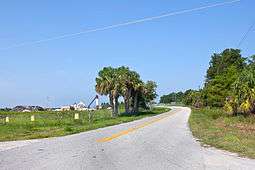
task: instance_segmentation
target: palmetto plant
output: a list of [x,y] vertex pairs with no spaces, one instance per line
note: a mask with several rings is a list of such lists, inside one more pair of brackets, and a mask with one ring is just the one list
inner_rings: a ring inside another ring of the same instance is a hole
[[[236,112],[240,112],[248,114],[253,113],[254,113],[255,109],[255,72],[254,67],[250,66],[241,73],[238,78],[233,85],[233,93],[231,97],[233,99],[231,100],[226,101],[225,108],[228,108],[229,111],[232,110]],[[238,108],[233,108],[236,107]]]

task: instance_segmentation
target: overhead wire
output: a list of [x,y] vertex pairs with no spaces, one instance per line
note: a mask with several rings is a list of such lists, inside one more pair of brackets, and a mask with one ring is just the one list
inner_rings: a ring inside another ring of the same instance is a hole
[[19,47],[30,45],[43,43],[55,40],[63,39],[91,33],[96,32],[112,29],[136,24],[150,21],[168,17],[182,14],[187,13],[193,12],[215,7],[227,5],[239,2],[242,0],[231,0],[233,1],[228,1],[220,3],[217,3],[199,7],[188,9],[172,12],[166,13],[161,15],[143,18],[144,19],[139,19],[131,21],[121,23],[107,26],[97,28],[73,33],[65,34],[48,38],[43,39],[29,42],[18,43],[4,48],[0,48],[0,50],[6,50],[14,48]]

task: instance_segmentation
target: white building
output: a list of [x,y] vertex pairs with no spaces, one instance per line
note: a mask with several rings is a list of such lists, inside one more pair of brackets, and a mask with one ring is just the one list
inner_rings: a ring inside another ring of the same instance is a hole
[[85,105],[85,103],[81,102],[77,103],[76,103],[72,105],[66,106],[62,106],[60,110],[61,111],[71,111],[69,110],[83,111],[88,110]]
[[70,111],[71,110],[71,106],[62,106],[60,110],[61,111]]

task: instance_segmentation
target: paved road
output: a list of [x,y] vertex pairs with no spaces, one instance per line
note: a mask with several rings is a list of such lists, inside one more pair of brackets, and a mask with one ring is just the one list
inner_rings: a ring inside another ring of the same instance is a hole
[[197,169],[255,169],[255,160],[246,159],[237,157],[236,155],[214,149],[203,148],[192,136],[189,130],[187,122],[190,112],[190,108],[176,107],[169,112],[153,117],[147,118],[132,122],[78,134],[64,137],[38,140],[15,142],[0,143],[0,169],[27,169],[25,170],[34,169],[107,169],[111,170],[118,169],[127,169],[129,170],[142,169]]

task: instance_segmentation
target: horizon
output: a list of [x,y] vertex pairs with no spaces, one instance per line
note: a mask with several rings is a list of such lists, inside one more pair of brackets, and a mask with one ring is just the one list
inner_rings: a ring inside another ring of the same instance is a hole
[[[80,1],[75,3],[65,2],[54,2],[48,1],[27,3],[16,1],[18,3],[4,2],[0,8],[3,15],[0,16],[3,25],[0,29],[0,48],[7,48],[27,41],[28,45],[12,48],[5,50],[0,50],[1,61],[0,66],[0,108],[22,105],[32,105],[56,107],[81,101],[87,104],[96,94],[94,87],[97,74],[100,69],[107,66],[115,67],[125,65],[138,72],[144,81],[152,80],[158,83],[157,92],[159,96],[175,91],[183,91],[189,89],[196,89],[204,83],[206,71],[212,54],[221,52],[227,48],[236,48],[245,33],[255,19],[252,9],[255,2],[242,0],[232,4],[217,7],[168,17],[157,20],[82,35],[36,44],[29,44],[47,38],[78,32],[84,29],[88,30],[140,19],[148,17],[158,16],[168,12],[172,12],[204,6],[215,3],[230,2],[224,0],[211,2],[197,1],[193,0],[188,2],[180,1],[166,1],[148,2],[144,0],[139,2],[126,0],[121,2],[111,1],[106,2],[96,1],[86,2]],[[240,48],[244,57],[248,57],[255,54],[252,43],[255,39],[255,29],[253,29],[242,44]],[[106,97],[102,97],[102,102],[106,101]]]

